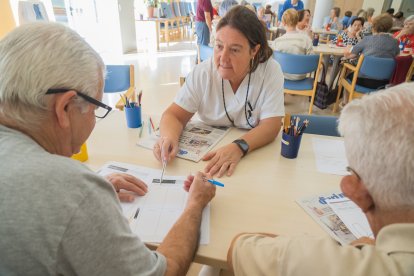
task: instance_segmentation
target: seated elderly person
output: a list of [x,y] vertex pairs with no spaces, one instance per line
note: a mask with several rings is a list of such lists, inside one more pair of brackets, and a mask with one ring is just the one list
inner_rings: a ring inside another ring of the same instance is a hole
[[[296,30],[296,28],[298,21],[298,12],[294,9],[289,9],[284,12],[282,17],[282,21],[286,28],[286,34],[277,38],[273,43],[273,49],[285,53],[307,55],[312,53],[313,49],[312,42],[309,36],[303,33]],[[284,75],[286,79],[293,80],[297,80],[304,79],[307,75],[285,74]]]
[[298,22],[296,28],[297,31],[305,34],[312,38],[312,32],[310,23],[311,15],[309,8],[304,10],[302,10],[298,11]]
[[340,37],[342,38],[342,42],[344,46],[349,45],[356,45],[363,37],[362,29],[364,24],[364,19],[361,17],[357,17],[352,21],[350,26],[345,30],[342,30],[338,32],[338,33],[332,41],[332,43],[336,44],[338,40],[339,36]]
[[[350,63],[356,64],[358,58],[360,54],[364,54],[364,56],[373,56],[383,58],[393,58],[399,54],[400,52],[398,45],[398,41],[390,36],[387,32],[392,28],[392,17],[385,13],[374,18],[372,27],[373,35],[364,37],[360,42],[351,48],[346,49],[344,55],[346,59],[355,59]],[[359,76],[356,84],[375,89],[388,84],[389,80],[375,80],[367,78],[363,76]]]
[[332,275],[341,276],[414,275],[414,192],[413,188],[414,178],[414,112],[414,82],[393,87],[387,91],[378,92],[351,102],[341,113],[339,121],[339,131],[344,137],[345,149],[349,164],[348,170],[351,174],[342,178],[340,186],[344,194],[360,207],[366,216],[375,237],[375,242],[367,238],[355,241],[350,245],[340,245],[331,238],[302,235],[294,237],[262,233],[245,233],[235,237],[228,253],[229,268],[233,268],[235,275],[281,275],[285,276],[296,275]]
[[394,36],[398,41],[398,42],[402,42],[401,41],[405,43],[405,47],[410,48],[414,48],[414,15],[410,15],[404,22],[404,26],[403,29],[395,33]]
[[[110,179],[115,188],[106,180],[79,162],[70,158],[72,154],[77,153],[95,126],[95,116],[105,117],[111,109],[102,102],[105,66],[101,58],[79,35],[69,28],[57,23],[32,23],[18,27],[0,41],[0,166],[0,200],[1,204],[0,221],[0,275],[185,275],[197,248],[202,210],[215,194],[214,186],[202,179],[205,174],[199,173],[185,182],[185,189],[189,190],[187,205],[183,213],[156,251],[149,250],[131,230],[128,222],[122,214],[116,192],[120,189],[133,190],[143,194],[148,191],[144,183],[129,175],[116,175],[117,180]],[[104,109],[105,113],[100,113],[100,109]]]

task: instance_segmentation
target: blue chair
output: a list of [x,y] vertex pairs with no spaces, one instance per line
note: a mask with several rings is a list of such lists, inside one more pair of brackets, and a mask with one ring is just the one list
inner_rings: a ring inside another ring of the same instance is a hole
[[325,116],[313,115],[291,114],[293,115],[286,114],[284,120],[284,125],[289,125],[291,117],[299,117],[301,122],[308,120],[310,125],[305,129],[304,133],[321,135],[330,136],[340,137],[340,135],[337,128],[338,124],[338,118],[334,116]]
[[[360,85],[356,84],[359,75],[364,77],[364,78],[380,80],[390,80],[394,71],[396,62],[394,58],[381,58],[370,56],[364,56],[362,53],[356,66],[350,65],[352,64],[345,63],[341,72],[340,77],[338,83],[338,93],[336,101],[333,108],[333,111],[336,112],[341,94],[343,88],[349,92],[349,97],[348,102],[355,98],[359,98],[363,96],[379,90],[379,89],[370,88]],[[352,71],[353,73],[352,79],[348,76]]]
[[306,74],[310,73],[315,72],[315,78],[307,77],[302,80],[289,80],[285,79],[284,84],[284,93],[311,97],[309,109],[309,114],[311,114],[315,96],[317,84],[319,77],[320,72],[322,68],[322,54],[318,55],[298,55],[279,52],[275,50],[273,57],[281,66],[283,73],[294,74]]
[[[106,68],[107,73],[106,75],[104,87],[104,93],[117,93],[126,91],[124,94],[126,97],[131,98],[135,97],[135,87],[134,66],[132,65],[107,65]],[[116,108],[123,110],[124,104],[120,99],[116,104]]]
[[198,49],[198,63],[199,63],[213,56],[214,51],[212,47],[204,45],[197,45]]

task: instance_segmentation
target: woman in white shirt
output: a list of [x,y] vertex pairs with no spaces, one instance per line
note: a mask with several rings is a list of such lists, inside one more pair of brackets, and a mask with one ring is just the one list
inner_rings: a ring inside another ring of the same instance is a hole
[[272,142],[280,131],[281,119],[284,114],[283,75],[280,66],[272,57],[273,52],[267,43],[265,30],[255,13],[242,6],[235,6],[221,20],[217,27],[216,38],[213,57],[197,65],[189,75],[174,101],[163,114],[160,124],[160,138],[154,147],[153,151],[156,158],[164,163],[174,158],[178,150],[178,140],[184,127],[196,112],[204,123],[215,126],[232,126],[250,130],[233,142],[207,154],[202,160],[209,161],[205,168],[205,172],[222,177],[225,173],[229,176],[234,172],[236,166],[243,156],[253,150]]

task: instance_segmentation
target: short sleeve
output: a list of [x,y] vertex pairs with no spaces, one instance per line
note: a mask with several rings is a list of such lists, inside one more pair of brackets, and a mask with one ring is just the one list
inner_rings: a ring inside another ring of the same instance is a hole
[[86,196],[83,202],[76,211],[71,219],[59,246],[58,255],[57,274],[68,275],[164,275],[166,268],[166,260],[164,256],[156,252],[149,250],[139,238],[131,231],[127,221],[123,216],[115,193],[109,183],[103,180],[95,179],[98,183],[97,188]]
[[202,96],[203,90],[198,84],[200,83],[199,78],[203,75],[207,75],[202,73],[206,69],[204,62],[210,62],[205,60],[203,63],[199,64],[190,72],[185,81],[174,100],[175,103],[182,108],[191,113],[195,113],[197,112],[202,101]]

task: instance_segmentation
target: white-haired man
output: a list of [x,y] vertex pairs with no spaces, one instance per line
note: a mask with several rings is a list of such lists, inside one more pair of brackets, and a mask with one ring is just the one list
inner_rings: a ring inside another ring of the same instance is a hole
[[204,180],[202,172],[187,180],[185,187],[189,192],[187,205],[182,215],[156,251],[149,250],[130,229],[127,221],[123,216],[116,193],[120,188],[132,190],[142,194],[146,192],[146,187],[135,178],[121,175],[109,179],[115,188],[107,181],[80,163],[67,157],[77,153],[95,126],[95,116],[103,118],[111,109],[101,102],[105,69],[102,59],[79,35],[65,26],[54,23],[33,23],[18,27],[0,41],[0,211],[0,275],[185,275],[197,247],[202,210],[215,194],[215,187]]
[[339,122],[340,133],[344,136],[346,152],[349,163],[350,175],[343,177],[340,186],[345,195],[357,204],[365,214],[376,238],[375,244],[360,243],[356,246],[340,246],[332,238],[301,236],[292,238],[267,234],[241,234],[234,239],[228,253],[229,267],[233,268],[236,275],[335,275],[372,276],[383,275],[414,275],[414,137],[414,82],[379,92],[351,102],[342,111]]

